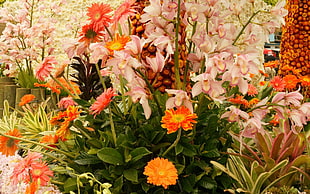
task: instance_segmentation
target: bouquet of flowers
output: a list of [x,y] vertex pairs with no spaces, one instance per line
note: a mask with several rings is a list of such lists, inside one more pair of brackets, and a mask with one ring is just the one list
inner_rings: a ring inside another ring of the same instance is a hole
[[[79,92],[67,89],[68,96],[59,102],[59,109],[46,113],[44,102],[36,109],[31,106],[31,102],[24,103],[22,117],[15,122],[16,131],[11,131],[10,127],[3,129],[0,151],[9,156],[17,150],[17,145],[21,147],[25,155],[32,156],[34,151],[43,154],[53,173],[46,174],[62,192],[105,193],[211,193],[235,192],[264,193],[273,187],[294,186],[298,181],[305,190],[309,176],[309,132],[306,126],[310,115],[310,105],[299,92],[297,83],[274,76],[275,72],[264,67],[263,50],[264,43],[268,41],[268,35],[281,25],[286,14],[283,1],[272,7],[260,0],[246,1],[222,0],[192,1],[126,0],[114,11],[108,4],[96,3],[87,8],[88,23],[83,26],[76,41],[67,42],[64,49],[72,60],[71,70],[68,74],[79,87]],[[44,79],[49,76],[52,68],[49,63],[42,63],[40,67],[44,73],[36,75]],[[42,182],[32,178],[33,174],[29,173],[28,178],[16,180],[40,186]],[[7,120],[3,120],[4,126],[9,125]]]

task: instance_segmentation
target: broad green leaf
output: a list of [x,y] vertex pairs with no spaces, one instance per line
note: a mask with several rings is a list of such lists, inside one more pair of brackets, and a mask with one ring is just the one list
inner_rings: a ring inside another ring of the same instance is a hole
[[107,163],[115,165],[120,165],[124,164],[124,160],[122,155],[117,150],[113,148],[106,147],[101,149],[100,149],[97,154],[98,158]]
[[179,144],[178,143],[175,147],[175,153],[176,155],[180,154],[183,150],[183,146]]
[[134,182],[138,182],[138,171],[136,169],[130,168],[132,169],[128,169],[123,172],[125,178],[130,181]]
[[180,180],[181,182],[181,184],[185,192],[189,193],[193,192],[194,188],[192,187],[196,184],[195,181],[195,175],[190,175]]
[[143,147],[139,147],[137,148],[136,148],[130,152],[130,154],[132,157],[132,161],[134,161],[134,162],[141,159],[144,156],[151,154],[153,152],[150,152],[147,148]]
[[274,174],[274,173],[282,168],[288,164],[288,160],[283,160],[270,170],[271,171],[265,172],[260,174],[255,183],[252,190],[252,194],[260,194],[262,189],[262,186],[269,177]]
[[271,150],[270,157],[274,159],[278,159],[276,158],[278,157],[280,153],[279,152],[281,148],[282,140],[283,142],[284,134],[282,133],[278,135],[277,135],[273,142],[272,148]]

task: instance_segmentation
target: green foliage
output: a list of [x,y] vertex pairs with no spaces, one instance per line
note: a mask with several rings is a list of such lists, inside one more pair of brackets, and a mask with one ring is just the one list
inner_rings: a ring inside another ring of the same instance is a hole
[[276,5],[279,0],[264,0],[264,3],[265,1],[268,5],[272,5],[272,6]]

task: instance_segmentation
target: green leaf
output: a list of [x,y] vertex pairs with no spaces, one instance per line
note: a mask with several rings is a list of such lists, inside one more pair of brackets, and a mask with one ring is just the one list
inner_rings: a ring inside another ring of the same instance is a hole
[[147,149],[148,148],[143,147],[139,147],[137,148],[136,148],[130,152],[130,154],[132,157],[132,161],[134,161],[134,162],[139,160],[144,156],[151,154],[152,152]]
[[114,181],[112,193],[119,193],[123,186],[123,176],[121,176]]
[[100,149],[97,154],[98,158],[107,163],[115,165],[120,165],[124,164],[124,160],[122,155],[115,149],[113,148],[106,147],[101,149]]
[[194,188],[193,187],[195,184],[195,175],[190,175],[180,180],[181,182],[181,184],[184,190],[185,191],[189,193],[193,192]]
[[74,160],[74,162],[80,165],[86,165],[93,164],[97,164],[102,162],[98,157],[94,155],[90,155],[85,153],[83,153],[79,156],[78,156],[76,160]]
[[211,149],[213,150],[203,151],[202,154],[203,156],[211,158],[214,157],[220,157],[220,153],[219,153],[218,149]]
[[128,169],[123,172],[125,178],[130,181],[134,182],[138,182],[138,171],[136,169],[130,168],[132,169]]
[[217,182],[214,180],[206,176],[204,176],[198,183],[199,185],[205,188],[210,190],[214,189],[217,185]]
[[177,144],[175,148],[175,151],[176,155],[180,154],[183,150],[183,146],[179,144]]
[[183,150],[183,152],[182,153],[187,156],[191,157],[196,155],[197,154],[196,150],[192,144],[182,142]]
[[92,105],[87,101],[82,99],[81,99],[74,99],[75,102],[79,105],[83,107],[88,107]]
[[65,181],[64,186],[64,190],[66,193],[70,193],[68,192],[73,191],[77,189],[77,185],[76,178],[69,178]]

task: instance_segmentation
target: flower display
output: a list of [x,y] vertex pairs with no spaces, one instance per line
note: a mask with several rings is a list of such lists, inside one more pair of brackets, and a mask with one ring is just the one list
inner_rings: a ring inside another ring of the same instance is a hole
[[[39,103],[37,107],[25,107],[21,110],[10,110],[6,101],[3,116],[0,120],[0,134],[3,138],[0,151],[7,155],[16,154],[21,155],[12,171],[10,185],[23,185],[23,191],[34,192],[47,187],[52,181],[62,193],[204,193],[245,192],[255,194],[265,194],[283,186],[303,191],[307,190],[310,161],[308,150],[310,139],[309,133],[310,109],[309,99],[302,94],[309,82],[307,75],[295,75],[301,70],[287,66],[287,71],[296,72],[288,75],[277,72],[282,60],[265,63],[263,52],[265,43],[270,35],[285,22],[285,1],[280,1],[274,5],[270,5],[261,0],[244,1],[230,0],[189,1],[177,0],[125,0],[114,7],[106,2],[91,2],[81,9],[83,20],[75,31],[75,39],[65,39],[63,49],[69,60],[65,62],[59,61],[57,56],[50,54],[39,60],[36,70],[36,87],[45,87],[56,94]],[[20,134],[12,134],[11,128],[17,128]],[[52,110],[48,105],[54,103]]]

